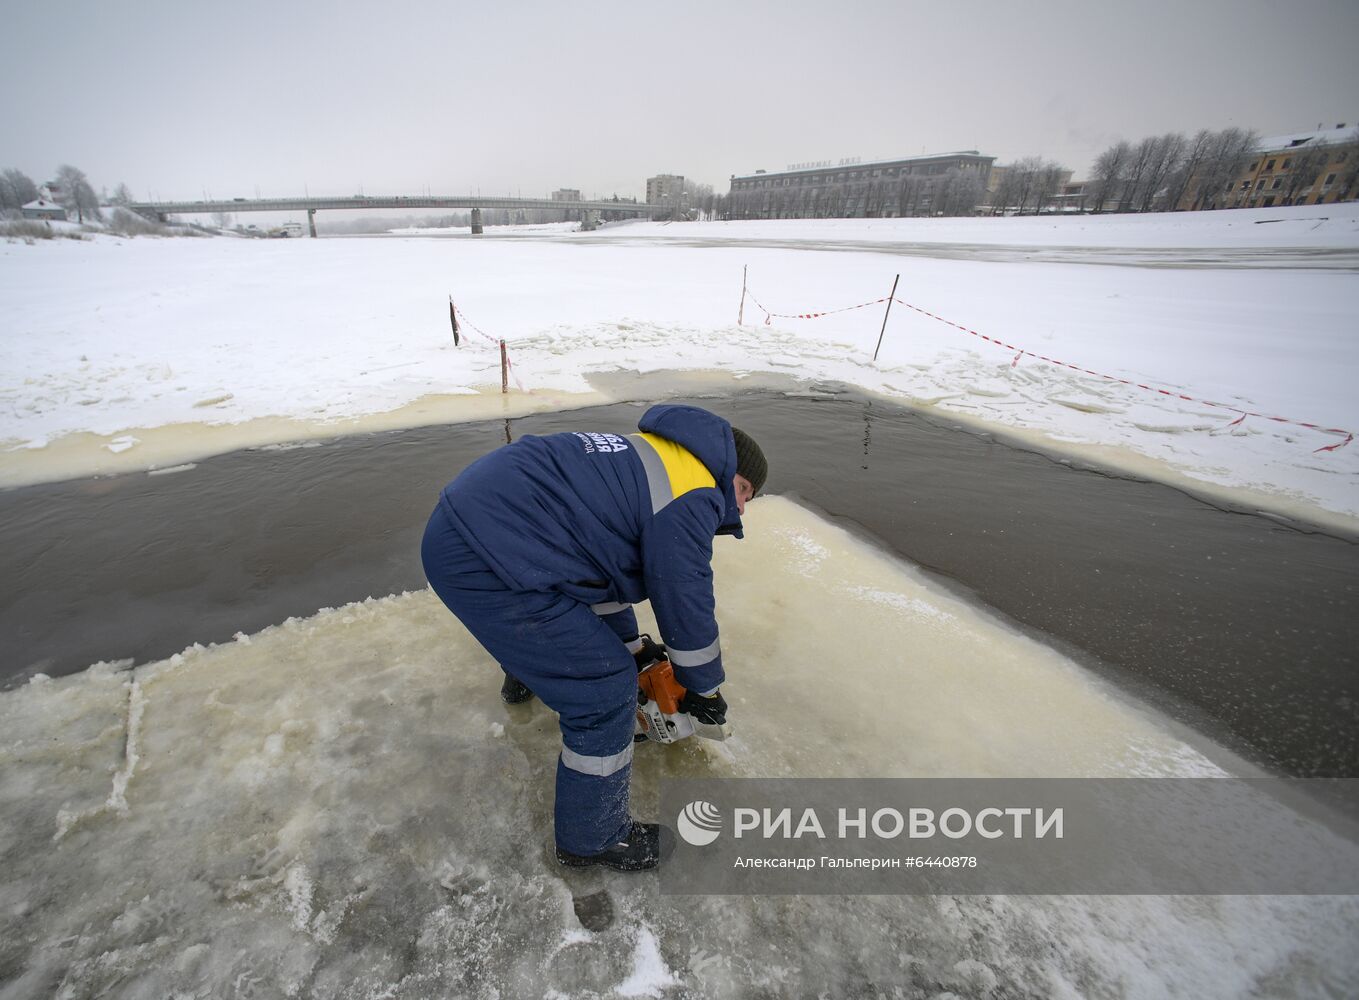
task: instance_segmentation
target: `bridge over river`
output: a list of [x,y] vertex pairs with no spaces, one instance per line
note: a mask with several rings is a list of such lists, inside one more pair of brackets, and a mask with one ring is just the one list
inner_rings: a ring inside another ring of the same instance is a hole
[[481,210],[486,209],[547,209],[579,212],[584,229],[592,229],[604,213],[638,216],[667,216],[674,210],[671,206],[612,200],[586,200],[570,201],[536,198],[465,196],[385,196],[373,197],[356,195],[351,197],[318,197],[147,202],[132,203],[129,207],[145,217],[163,222],[171,215],[252,212],[307,211],[310,236],[316,237],[315,212],[323,210],[389,209],[439,209],[456,208],[471,209],[472,234],[482,233]]

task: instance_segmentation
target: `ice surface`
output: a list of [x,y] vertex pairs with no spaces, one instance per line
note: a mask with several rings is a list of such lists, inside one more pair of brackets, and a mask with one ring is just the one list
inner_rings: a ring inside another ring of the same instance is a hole
[[[900,273],[899,298],[965,327],[1061,361],[1207,400],[1352,431],[1359,425],[1353,375],[1359,364],[1353,321],[1359,313],[1359,204],[1304,208],[1063,219],[843,220],[619,226],[577,236],[546,230],[533,238],[481,241],[410,237],[352,240],[92,240],[0,245],[0,484],[179,464],[234,448],[370,429],[492,417],[601,400],[592,379],[603,371],[703,371],[728,388],[734,371],[843,381],[987,424],[1039,435],[1109,463],[1272,495],[1274,510],[1294,502],[1359,516],[1359,444],[1316,455],[1342,438],[1254,417],[1234,426],[1238,413],[1144,391],[1004,349],[904,307],[894,307],[876,364],[871,362],[883,319],[876,306],[812,320],[773,320],[747,299],[744,325],[736,325],[743,266],[762,305],[782,314],[834,309],[883,297]],[[502,401],[495,339],[504,337],[524,388]],[[449,294],[480,330],[453,347],[447,307]]]
[[1037,216],[1010,218],[933,218],[716,221],[679,225],[641,221],[604,227],[589,238],[593,240],[744,241],[815,241],[828,247],[840,244],[907,244],[925,246],[1006,247],[1090,249],[1285,248],[1354,248],[1359,234],[1351,204],[1219,212],[1084,215],[1071,217]]
[[[512,710],[500,703],[498,670],[430,592],[418,592],[322,611],[213,648],[197,647],[131,673],[103,665],[71,677],[36,680],[0,699],[0,997],[122,997],[783,997],[787,996],[1134,997],[1342,996],[1359,975],[1359,906],[1353,898],[1197,897],[660,897],[655,876],[558,872],[550,860],[551,796],[558,736],[554,718],[538,701]],[[1163,721],[1112,693],[1075,664],[1004,626],[794,504],[772,496],[749,506],[746,540],[718,539],[714,561],[735,737],[730,743],[641,747],[634,768],[634,811],[652,818],[662,776],[1194,775],[1235,767],[1228,754],[1177,738]],[[617,915],[607,930],[583,930],[573,902],[605,890]]]

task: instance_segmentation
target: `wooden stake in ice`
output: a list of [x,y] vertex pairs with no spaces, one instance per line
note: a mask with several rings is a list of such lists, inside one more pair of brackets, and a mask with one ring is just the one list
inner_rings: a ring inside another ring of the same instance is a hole
[[502,338],[499,343],[501,363],[502,381],[502,394],[507,394],[508,390],[508,362],[506,348],[506,343]]
[[899,280],[899,274],[897,274],[894,279],[892,290],[889,296],[879,338],[873,357],[873,361],[876,362],[881,345],[883,337]]
[[747,286],[747,266],[743,264],[743,284],[740,305],[738,312],[738,326],[743,324],[744,300],[746,296]]

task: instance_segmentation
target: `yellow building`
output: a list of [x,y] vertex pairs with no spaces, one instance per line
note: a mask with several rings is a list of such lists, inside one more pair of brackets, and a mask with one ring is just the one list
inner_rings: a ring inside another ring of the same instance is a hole
[[[1266,138],[1260,141],[1246,167],[1228,186],[1219,204],[1223,207],[1267,207],[1330,203],[1359,199],[1359,130],[1340,122],[1335,127]],[[1180,210],[1192,207],[1182,201]]]

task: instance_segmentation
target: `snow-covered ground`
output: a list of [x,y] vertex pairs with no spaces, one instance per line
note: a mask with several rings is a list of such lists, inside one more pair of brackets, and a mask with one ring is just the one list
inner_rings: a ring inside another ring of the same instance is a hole
[[[1359,902],[1350,897],[815,897],[660,897],[655,876],[565,874],[548,860],[556,720],[539,702],[508,710],[498,699],[498,667],[427,590],[333,609],[124,673],[102,666],[73,677],[37,680],[0,698],[0,999],[43,996],[627,997],[873,996],[1215,998],[1343,995],[1358,977]],[[732,666],[732,741],[640,747],[634,767],[634,812],[653,817],[662,777],[1208,776],[1241,763],[1126,701],[1066,658],[1005,626],[788,500],[771,496],[749,506],[746,540],[719,539],[713,557],[725,651]],[[604,890],[618,914],[609,930],[583,930],[572,902]]]
[[722,239],[824,242],[858,241],[884,243],[955,244],[986,246],[1063,247],[1146,249],[1207,248],[1299,248],[1359,249],[1354,203],[1308,207],[1196,213],[948,218],[924,219],[861,219],[721,221],[694,223],[640,222],[602,227],[596,235],[678,239]]
[[[0,482],[12,484],[87,472],[153,467],[237,445],[596,401],[589,376],[614,369],[700,371],[731,387],[750,371],[839,380],[1171,478],[1268,494],[1274,508],[1359,515],[1359,444],[1321,452],[1346,436],[1241,414],[1241,410],[1353,432],[1359,425],[1359,399],[1351,389],[1359,364],[1359,205],[1159,216],[614,224],[589,235],[562,226],[490,231],[485,239],[434,234],[376,238],[264,241],[101,238],[0,246]],[[902,276],[878,361],[872,361],[884,304],[808,319],[774,317],[840,309],[886,297],[898,272]],[[505,338],[514,369],[511,399],[499,398],[498,338]],[[448,322],[449,294],[476,329],[455,349]],[[1086,369],[1175,393],[1169,396],[1086,373]],[[738,326],[743,267],[750,291]],[[966,329],[1031,352],[1022,356]]]

